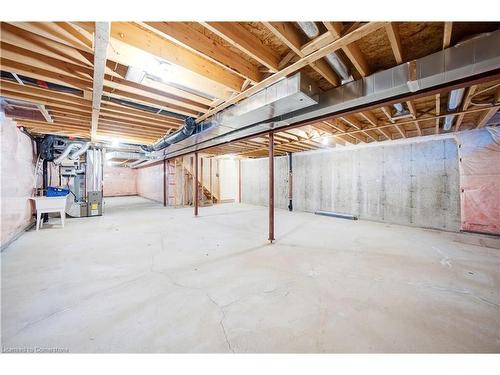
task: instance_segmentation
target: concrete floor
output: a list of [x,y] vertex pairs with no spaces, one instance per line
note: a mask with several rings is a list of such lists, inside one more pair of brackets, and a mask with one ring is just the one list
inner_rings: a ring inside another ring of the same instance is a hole
[[247,205],[228,204],[200,209],[200,218],[194,219],[192,209],[168,209],[139,197],[107,199],[106,212],[102,217],[67,220],[65,230],[51,225],[37,233],[30,230],[2,253],[2,348],[60,348],[75,352],[500,352],[500,250],[469,244],[478,241],[476,236],[450,233],[364,221],[350,221],[281,210],[276,211],[277,243],[267,244],[267,208]]

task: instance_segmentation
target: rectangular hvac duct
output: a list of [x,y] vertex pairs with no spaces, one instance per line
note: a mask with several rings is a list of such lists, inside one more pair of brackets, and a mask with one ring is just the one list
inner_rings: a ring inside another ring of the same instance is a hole
[[277,116],[280,116],[318,104],[319,96],[318,94],[319,90],[315,82],[304,74],[300,72],[285,78],[245,99],[212,117],[210,121],[214,125],[206,130],[168,147],[165,152],[170,153],[196,144],[230,132],[239,130],[249,126],[264,122]]
[[[266,131],[317,118],[333,115],[357,108],[362,108],[374,103],[408,96],[438,87],[444,87],[460,80],[486,74],[497,74],[500,69],[500,29],[485,36],[471,41],[389,69],[382,71],[322,93],[316,96],[306,82],[306,78],[299,73],[287,79],[276,83],[265,90],[266,94],[259,93],[216,115],[207,122],[214,121],[216,125],[207,131],[188,138],[164,150],[164,157],[170,158],[193,152],[203,148],[212,147]],[[285,87],[275,94],[272,92],[279,87]]]
[[133,152],[115,151],[108,151],[105,156],[107,160],[138,160],[146,157],[144,153]]

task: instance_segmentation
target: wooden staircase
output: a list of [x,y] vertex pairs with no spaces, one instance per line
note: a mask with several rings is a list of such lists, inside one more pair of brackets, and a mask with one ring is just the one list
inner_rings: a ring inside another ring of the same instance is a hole
[[[200,198],[201,196],[200,202],[199,202],[201,206],[211,205],[212,203],[216,203],[218,202],[218,198],[213,194],[207,186],[205,186],[198,178],[197,184],[199,195]],[[191,169],[191,166],[187,165],[184,163],[182,163],[182,166],[184,173],[192,179],[194,179],[194,174]]]

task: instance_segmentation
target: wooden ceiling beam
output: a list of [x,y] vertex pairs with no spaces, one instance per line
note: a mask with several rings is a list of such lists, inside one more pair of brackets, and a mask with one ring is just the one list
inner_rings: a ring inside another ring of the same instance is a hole
[[[462,105],[462,111],[466,111],[469,107],[471,103],[473,95],[474,95],[477,90],[478,86],[479,85],[474,85],[467,88]],[[455,124],[455,132],[459,130],[465,115],[463,113],[458,115]]]
[[145,24],[166,38],[171,40],[216,63],[249,80],[254,83],[260,81],[263,77],[257,66],[253,65],[250,61],[244,59],[238,54],[234,52],[230,49],[218,43],[198,30],[192,27],[186,22],[145,22]]
[[50,113],[52,117],[56,121],[60,120],[64,122],[64,119],[79,121],[87,123],[90,123],[91,119],[91,116],[87,115],[81,115],[73,113],[70,113],[59,110],[50,109]]
[[6,23],[4,22],[1,24],[2,30],[0,37],[3,43],[8,43],[43,55],[74,64],[87,67],[92,69],[92,61],[88,61],[87,57],[82,55],[82,51],[38,35],[18,27],[14,24]]
[[485,110],[483,114],[481,116],[477,125],[477,128],[481,128],[485,126],[492,117],[495,116],[499,108],[496,106],[497,107],[490,108]]
[[0,64],[3,70],[20,75],[61,85],[82,90],[89,90],[92,88],[92,84],[90,80],[85,80],[54,72],[50,70],[38,68],[16,61],[0,57]]
[[92,52],[92,40],[88,40],[89,35],[85,36],[73,26],[66,22],[15,22],[13,25],[28,32],[72,48],[88,52]]
[[175,43],[158,35],[158,34],[144,28],[137,24],[122,22],[113,22],[111,29],[111,36],[120,41],[158,57],[170,63],[184,68],[225,86],[233,91],[239,91],[244,81],[242,77],[211,61],[206,59],[186,48],[182,47]]
[[[371,72],[369,65],[366,60],[363,54],[356,43],[352,43],[342,48],[342,50],[358,72],[362,77],[368,76]],[[343,26],[341,22],[323,22],[328,31],[332,34],[334,38],[338,39],[342,36]]]
[[[290,22],[263,22],[264,25],[277,37],[292,50],[295,54],[301,58],[306,55],[300,50],[303,43],[301,35],[295,27]],[[320,59],[310,64],[310,66],[331,84],[334,86],[338,86],[340,84],[340,80],[338,76],[335,72],[324,59]]]
[[139,124],[146,124],[153,127],[166,128],[172,128],[176,129],[181,127],[183,123],[178,123],[167,121],[158,121],[144,118],[136,116],[126,115],[120,112],[109,111],[103,107],[101,109],[101,116],[106,116],[113,119],[120,121],[134,121]]
[[398,28],[398,24],[394,22],[389,22],[385,27],[386,33],[388,38],[397,64],[401,64],[403,61],[403,56],[400,38]]
[[73,110],[74,109],[91,113],[91,106],[84,106],[72,103],[62,102],[57,100],[51,99],[47,99],[42,96],[38,96],[24,93],[18,92],[2,89],[2,96],[9,98],[20,100],[35,104],[42,104],[48,107],[52,107],[54,106],[60,108]]
[[[370,111],[364,111],[366,112],[361,112],[359,113],[368,123],[374,127],[377,127],[379,124],[377,119],[375,115]],[[381,133],[386,139],[392,139],[391,135],[387,130],[383,129],[377,129],[377,131]]]
[[444,22],[443,42],[443,44],[442,48],[445,49],[449,47],[451,42],[452,30],[453,26],[453,22]]
[[4,41],[2,33],[2,58],[5,58],[16,61],[23,64],[64,74],[79,79],[88,80],[92,80],[93,69],[90,67],[70,62],[35,51]]
[[324,33],[311,40],[310,40],[305,44],[301,46],[301,51],[303,55],[308,55],[330,44],[338,38],[333,35],[330,33]]
[[14,118],[14,121],[18,122],[19,124],[23,124],[39,126],[44,126],[48,128],[52,128],[56,126],[63,126],[67,128],[79,129],[88,130],[90,129],[89,124],[76,124],[72,122],[60,121],[61,122],[48,123],[43,121],[31,120],[20,118]]
[[159,138],[165,134],[165,130],[159,130],[152,128],[147,128],[127,123],[120,123],[111,121],[107,121],[100,119],[99,123],[103,130],[108,129],[120,131],[124,133],[135,134],[147,135]]
[[88,49],[93,50],[93,40],[92,36],[95,31],[95,25],[93,32],[89,32],[85,29],[77,25],[70,22],[53,22],[57,25],[62,29],[66,31],[66,32],[84,45]]
[[109,130],[101,130],[101,128],[96,136],[96,139],[107,140],[119,138],[121,140],[127,141],[131,143],[144,144],[150,144],[155,142],[159,138],[142,136],[139,134],[125,134],[121,132]]
[[337,50],[385,26],[385,22],[371,22],[361,26],[352,32],[335,41],[330,44],[290,65],[237,95],[199,117],[196,122],[199,122],[226,108],[274,83],[292,73],[317,60],[322,58],[328,54]]
[[412,116],[413,119],[416,119],[417,117],[417,113],[416,108],[412,100],[407,100],[409,101],[406,101],[407,106],[409,111]]
[[272,72],[278,71],[279,61],[279,56],[273,51],[262,43],[259,39],[237,22],[202,22],[201,24],[209,30],[217,35],[233,46],[254,59],[266,67]]
[[117,123],[124,124],[128,124],[136,126],[140,128],[148,129],[162,132],[164,133],[169,130],[174,130],[178,129],[178,126],[172,125],[153,125],[146,123],[144,123],[127,119],[112,117],[114,116],[109,116],[101,113],[99,119],[100,122]]
[[360,121],[359,121],[352,115],[348,115],[338,118],[343,121],[348,125],[358,130],[361,130],[363,127]]
[[43,88],[37,86],[25,85],[18,84],[4,78],[1,78],[0,81],[2,85],[2,91],[19,92],[17,93],[33,95],[45,100],[49,100],[53,99],[61,102],[72,103],[83,106],[90,106],[90,101],[83,98],[74,94],[59,92],[54,90]]
[[441,101],[440,95],[439,93],[435,95],[435,111],[436,117],[435,122],[435,134],[439,134],[440,132],[440,118],[436,116],[439,116],[440,115],[440,111]]
[[383,113],[390,122],[393,123],[395,122],[392,117],[392,113],[390,107],[386,106],[384,106],[380,108]]
[[158,107],[159,110],[164,110],[186,116],[190,116],[195,117],[200,113],[197,111],[176,105],[171,104],[167,101],[155,99],[147,96],[136,94],[132,92],[109,87],[110,86],[104,86],[103,90],[107,96],[115,98],[128,100],[138,104],[148,105],[151,106]]
[[137,124],[166,129],[176,129],[182,126],[182,124],[170,122],[162,122],[150,120],[147,120],[143,118],[133,117],[129,115],[123,115],[119,113],[111,112],[108,111],[101,107],[100,118],[106,118],[117,121],[136,123]]
[[126,91],[130,93],[142,96],[146,102],[148,97],[156,100],[151,102],[160,101],[182,108],[196,112],[204,112],[208,110],[210,106],[180,96],[141,84],[106,75],[105,78],[105,87],[106,87],[105,91],[112,92],[115,90]]
[[172,116],[168,116],[151,112],[133,108],[107,100],[102,103],[103,110],[118,113],[127,116],[142,118],[148,120],[152,120],[162,122],[169,122],[181,124],[183,123],[183,120]]

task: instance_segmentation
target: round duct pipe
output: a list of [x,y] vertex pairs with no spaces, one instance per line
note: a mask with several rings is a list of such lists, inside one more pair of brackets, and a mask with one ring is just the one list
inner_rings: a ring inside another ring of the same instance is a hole
[[[352,81],[353,77],[350,73],[349,69],[344,62],[338,53],[333,52],[325,56],[326,61],[331,67],[339,76],[341,78],[342,84]],[[318,26],[313,22],[296,22],[300,28],[309,39],[312,39],[318,36],[320,32]]]
[[297,22],[302,31],[306,34],[309,39],[313,39],[319,35],[319,29],[315,23],[316,22]]

